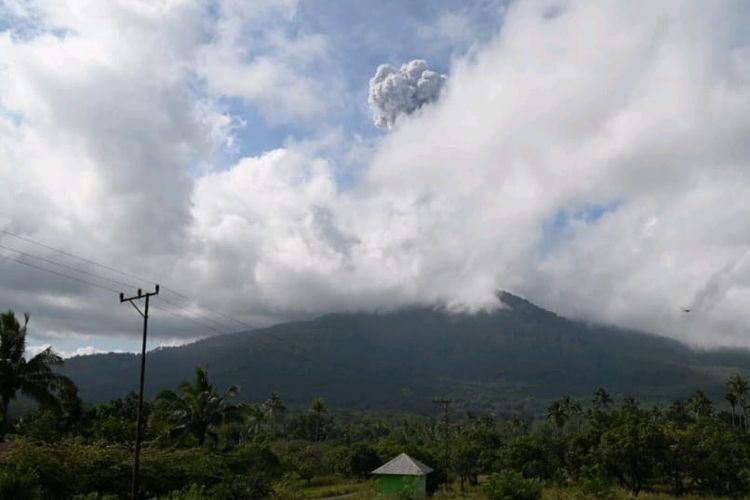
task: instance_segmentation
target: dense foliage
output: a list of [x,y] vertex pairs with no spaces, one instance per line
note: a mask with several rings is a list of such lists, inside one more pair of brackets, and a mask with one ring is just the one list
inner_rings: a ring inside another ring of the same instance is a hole
[[[436,469],[428,478],[428,490],[435,491],[441,484],[482,493],[480,498],[518,500],[539,499],[544,487],[559,487],[574,491],[578,498],[610,499],[616,487],[636,495],[647,491],[743,498],[750,496],[750,384],[740,375],[733,375],[726,381],[724,401],[715,403],[702,391],[666,406],[647,406],[630,397],[617,401],[604,389],[595,390],[589,402],[566,396],[550,403],[544,415],[523,418],[450,411],[427,417],[404,413],[384,414],[343,412],[330,407],[321,397],[312,398],[307,408],[289,409],[278,393],[271,393],[261,405],[240,403],[238,386],[223,388],[212,381],[206,369],[196,368],[194,380],[182,382],[176,391],[165,389],[145,405],[144,446],[141,465],[141,497],[163,499],[280,499],[311,498],[304,491],[323,496],[350,491],[336,488],[341,484],[362,484],[379,465],[404,451]],[[133,394],[88,408],[83,405],[72,382],[54,383],[54,374],[48,366],[38,371],[44,383],[37,410],[10,421],[4,443],[0,443],[0,498],[113,500],[128,497],[138,398]],[[0,343],[1,362],[22,364],[25,327],[5,316]],[[29,386],[14,382],[22,371],[0,370],[0,386],[10,399]]]
[[[145,498],[184,498],[267,498],[296,498],[291,492],[333,478],[366,478],[371,470],[403,451],[433,466],[437,471],[430,476],[432,490],[443,480],[468,488],[481,484],[487,498],[538,498],[543,484],[578,488],[584,498],[610,498],[612,487],[622,487],[635,494],[649,490],[668,491],[675,495],[701,494],[741,498],[750,494],[750,438],[745,429],[745,407],[719,411],[700,390],[686,401],[677,401],[666,407],[646,408],[630,397],[615,405],[604,389],[596,392],[588,405],[565,397],[551,404],[546,419],[501,419],[485,414],[453,415],[452,420],[405,415],[355,414],[331,411],[322,400],[315,398],[306,411],[288,411],[277,393],[260,406],[241,405],[228,401],[234,391],[222,392],[210,385],[207,372],[200,370],[198,383],[182,386],[201,387],[222,402],[200,412],[213,429],[210,439],[200,439],[205,425],[190,427],[181,406],[164,405],[160,398],[147,407],[148,421],[142,467],[142,491]],[[130,396],[78,412],[77,418],[67,417],[62,407],[45,407],[16,421],[14,439],[0,452],[0,498],[71,498],[92,493],[124,498],[129,486],[135,397]],[[727,395],[740,391],[737,399],[745,400],[744,379],[734,377],[729,381]]]

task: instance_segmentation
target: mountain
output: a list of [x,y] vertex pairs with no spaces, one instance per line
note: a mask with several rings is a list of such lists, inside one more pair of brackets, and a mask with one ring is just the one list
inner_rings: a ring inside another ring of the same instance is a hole
[[[538,413],[548,401],[567,394],[587,400],[600,385],[616,396],[632,395],[645,402],[663,402],[686,397],[697,389],[703,389],[718,402],[722,402],[724,381],[731,373],[750,373],[750,351],[736,350],[698,351],[669,338],[566,319],[507,292],[500,295],[507,307],[492,312],[456,314],[433,308],[411,308],[389,313],[330,314],[308,321],[291,322],[247,332],[211,337],[185,346],[157,349],[147,354],[147,396],[152,397],[160,388],[175,388],[181,381],[192,377],[196,365],[204,366],[218,385],[240,384],[244,400],[261,401],[272,391],[278,392],[289,406],[305,406],[313,397],[322,396],[334,407],[356,409],[430,411],[435,396],[448,396],[454,399],[454,407],[503,413]],[[63,371],[79,385],[82,398],[89,403],[113,399],[137,388],[139,355],[113,353],[78,357],[67,360]]]

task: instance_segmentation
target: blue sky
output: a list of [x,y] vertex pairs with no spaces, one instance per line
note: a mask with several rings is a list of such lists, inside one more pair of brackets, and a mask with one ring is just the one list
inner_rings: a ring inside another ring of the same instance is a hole
[[[445,0],[426,2],[406,2],[395,0],[379,1],[376,6],[369,3],[337,0],[317,3],[309,2],[302,3],[293,23],[284,29],[293,35],[304,33],[324,33],[329,40],[335,64],[341,72],[342,82],[347,94],[340,97],[347,103],[345,109],[325,117],[323,126],[342,128],[348,134],[368,138],[378,137],[382,132],[373,127],[367,104],[368,83],[378,65],[389,64],[397,67],[413,59],[425,59],[433,70],[444,74],[449,72],[452,58],[464,56],[473,46],[482,44],[497,33],[502,25],[502,2],[497,0],[472,3],[453,0]],[[304,139],[307,135],[314,135],[321,123],[310,124],[267,120],[254,104],[228,97],[225,101],[229,113],[244,120],[245,125],[236,131],[237,144],[230,161],[242,156],[259,154],[274,148],[281,147],[288,138]],[[467,32],[453,38],[428,31],[443,17],[452,15],[464,21]],[[249,32],[246,42],[250,48],[253,43],[254,26]]]
[[[567,316],[659,332],[702,345],[746,344],[746,311],[750,309],[749,203],[750,60],[747,2],[732,0],[713,3],[519,0],[417,1],[179,0],[107,2],[96,0],[9,0],[0,5],[0,185],[0,229],[169,286],[191,298],[170,297],[175,318],[155,312],[151,345],[178,343],[217,333],[190,320],[223,322],[207,306],[257,327],[337,311],[385,310],[412,304],[437,304],[470,311],[498,308],[496,291],[504,288]],[[138,348],[139,317],[118,303],[114,292],[20,264],[65,260],[65,272],[120,288],[112,271],[0,233],[0,294],[0,307],[31,312],[34,345],[51,343],[64,352]],[[130,279],[128,287],[151,286],[144,279]],[[688,325],[681,310],[695,305]]]

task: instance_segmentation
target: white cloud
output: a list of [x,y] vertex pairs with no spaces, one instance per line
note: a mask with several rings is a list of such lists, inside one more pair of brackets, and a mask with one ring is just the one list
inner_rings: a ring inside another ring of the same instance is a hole
[[219,15],[212,29],[213,39],[201,48],[197,72],[205,81],[208,90],[216,95],[238,97],[259,107],[267,119],[273,122],[306,121],[316,122],[322,116],[341,105],[342,90],[335,77],[338,76],[330,57],[328,37],[320,33],[297,32],[290,35],[288,27],[292,25],[298,10],[296,1],[282,2],[267,1],[251,2],[228,0],[219,3]]
[[[200,170],[200,178],[190,177],[197,163],[210,163],[212,150],[230,138],[233,120],[212,103],[235,96],[257,104],[278,120],[316,120],[336,99],[336,71],[312,71],[315,64],[330,64],[329,39],[314,33],[280,30],[296,16],[294,3],[254,11],[228,2],[208,27],[202,11],[192,3],[136,4],[111,12],[94,8],[92,18],[62,9],[44,10],[68,35],[45,34],[26,39],[0,35],[0,180],[0,225],[141,274],[153,275],[255,325],[334,310],[396,307],[403,304],[445,302],[457,308],[495,307],[495,289],[508,289],[568,315],[656,331],[701,344],[747,344],[746,313],[750,306],[749,218],[750,214],[750,53],[741,37],[748,15],[734,3],[564,2],[552,17],[545,1],[512,4],[499,37],[454,64],[440,99],[402,122],[376,146],[367,145],[367,175],[343,189],[324,146],[329,139],[290,141],[282,148],[239,161],[225,171]],[[137,333],[133,311],[113,308],[114,299],[87,287],[44,276],[35,282],[11,263],[3,261],[3,302],[32,312],[32,324],[40,330],[111,334]],[[165,314],[154,324],[156,338],[194,338],[195,329],[182,334]],[[262,31],[257,47],[247,47],[247,32]],[[199,75],[207,96],[189,92]],[[262,30],[250,16],[273,20]],[[54,294],[74,297],[68,301],[50,300]]]

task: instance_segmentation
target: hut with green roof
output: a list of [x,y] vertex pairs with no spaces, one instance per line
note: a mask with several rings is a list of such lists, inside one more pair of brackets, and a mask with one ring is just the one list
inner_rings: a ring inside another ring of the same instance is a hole
[[426,477],[429,473],[434,472],[432,468],[411,457],[403,453],[373,471],[372,474],[377,477],[378,490],[380,494],[387,496],[397,496],[405,493],[417,496],[426,496]]

